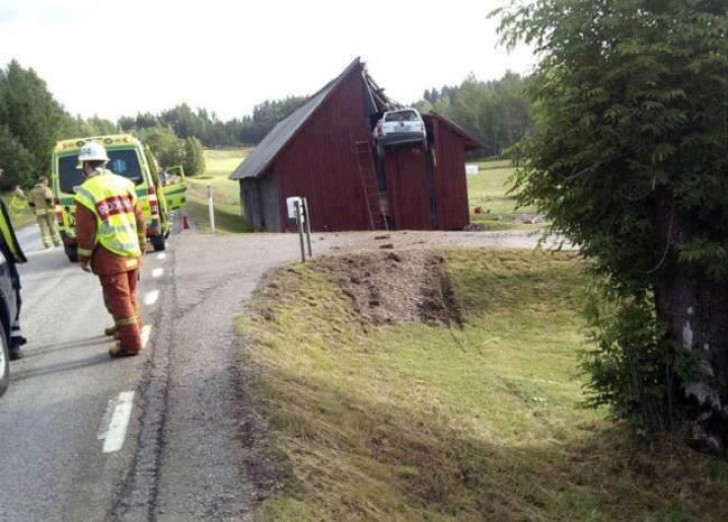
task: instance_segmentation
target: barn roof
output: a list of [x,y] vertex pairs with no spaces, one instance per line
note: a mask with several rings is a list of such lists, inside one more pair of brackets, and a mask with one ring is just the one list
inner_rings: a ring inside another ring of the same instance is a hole
[[[404,106],[389,98],[384,93],[384,89],[378,86],[369,75],[358,56],[340,75],[328,83],[273,128],[228,178],[237,180],[257,177],[265,172],[276,157],[292,139],[298,131],[323,103],[351,73],[357,69],[361,72],[364,82],[371,97],[372,110],[379,112],[387,110],[404,108]],[[432,112],[424,116],[425,120],[429,117],[439,120],[463,138],[467,150],[472,150],[484,148],[483,144],[475,137],[444,116],[437,113]]]
[[428,118],[436,119],[448,127],[455,133],[463,138],[466,150],[476,150],[485,148],[483,142],[451,120],[436,112],[432,111],[422,117],[426,119]]
[[234,170],[228,179],[239,179],[255,177],[264,172],[279,153],[293,137],[306,121],[348,75],[357,67],[363,67],[358,56],[338,77],[331,81],[306,101],[287,117],[278,123],[253,150],[241,164]]

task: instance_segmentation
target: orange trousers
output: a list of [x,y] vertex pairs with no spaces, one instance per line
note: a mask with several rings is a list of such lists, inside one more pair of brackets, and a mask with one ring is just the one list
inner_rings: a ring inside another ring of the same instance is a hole
[[140,333],[141,321],[136,293],[138,278],[138,269],[111,275],[99,275],[107,306],[113,317],[117,328],[121,348],[130,351],[138,351],[142,349],[142,343]]

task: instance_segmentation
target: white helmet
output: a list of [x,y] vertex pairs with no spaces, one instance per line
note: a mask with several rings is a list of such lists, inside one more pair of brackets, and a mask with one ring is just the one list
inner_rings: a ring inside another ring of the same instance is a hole
[[105,148],[102,144],[92,141],[82,146],[79,152],[78,159],[79,163],[85,161],[110,161]]

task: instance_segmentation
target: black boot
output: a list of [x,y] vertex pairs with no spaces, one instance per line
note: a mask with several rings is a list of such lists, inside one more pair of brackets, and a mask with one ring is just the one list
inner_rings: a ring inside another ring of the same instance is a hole
[[19,348],[27,343],[27,339],[21,335],[15,333],[10,337],[9,355],[9,359],[12,361],[20,359],[22,355]]
[[9,358],[12,362],[19,359],[23,357],[22,356],[19,345],[14,345],[16,346],[11,346],[9,349]]

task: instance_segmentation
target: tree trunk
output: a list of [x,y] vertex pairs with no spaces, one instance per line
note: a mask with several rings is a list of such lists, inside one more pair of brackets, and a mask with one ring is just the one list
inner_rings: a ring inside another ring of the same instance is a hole
[[663,275],[655,288],[657,318],[668,326],[670,336],[680,347],[682,358],[695,362],[686,376],[672,375],[677,385],[677,394],[672,412],[680,425],[689,429],[690,442],[705,450],[725,455],[728,451],[728,282],[711,277],[701,268],[691,263],[679,262],[675,246],[691,238],[700,228],[700,223],[696,216],[681,213],[669,198],[664,198],[658,206],[655,223],[658,235],[671,245],[660,271]]

